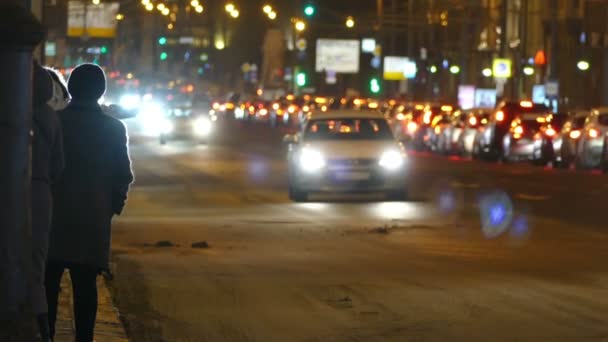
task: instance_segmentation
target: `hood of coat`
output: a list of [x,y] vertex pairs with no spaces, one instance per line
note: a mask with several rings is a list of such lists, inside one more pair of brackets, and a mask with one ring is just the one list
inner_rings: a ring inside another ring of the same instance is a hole
[[33,68],[33,102],[34,106],[39,106],[47,103],[53,96],[53,83],[49,74],[46,69],[41,66],[37,63],[34,63]]

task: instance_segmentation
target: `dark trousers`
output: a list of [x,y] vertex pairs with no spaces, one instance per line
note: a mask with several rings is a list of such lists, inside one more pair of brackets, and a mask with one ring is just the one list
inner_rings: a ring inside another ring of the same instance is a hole
[[45,281],[51,337],[54,338],[61,279],[65,269],[69,270],[72,283],[76,334],[76,342],[92,342],[93,340],[97,309],[97,292],[96,279],[99,273],[97,267],[85,265],[78,265],[49,261],[46,268],[46,276]]

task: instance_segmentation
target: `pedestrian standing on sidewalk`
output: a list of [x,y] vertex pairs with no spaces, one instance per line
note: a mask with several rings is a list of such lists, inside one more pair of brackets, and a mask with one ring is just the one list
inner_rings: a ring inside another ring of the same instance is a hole
[[76,335],[77,342],[93,342],[97,308],[97,293],[96,278],[102,272],[108,270],[111,238],[111,222],[114,215],[119,215],[124,207],[129,187],[133,179],[128,151],[128,140],[125,126],[119,121],[104,114],[98,103],[106,88],[106,80],[103,70],[95,64],[82,64],[73,70],[68,80],[68,89],[72,99],[64,111],[58,112],[63,131],[65,158],[65,170],[53,188],[54,212],[50,237],[49,253],[46,276],[46,285],[51,333],[54,337],[58,301],[61,279],[65,269],[69,270],[72,281]]
[[53,84],[50,74],[39,63],[34,63],[33,70],[32,160],[31,199],[32,249],[33,254],[32,273],[32,288],[31,295],[34,313],[36,314],[40,338],[45,342],[49,342],[51,338],[48,317],[48,311],[45,287],[45,272],[51,224],[52,206],[51,186],[59,177],[64,165],[61,128],[57,114],[47,103],[53,99]]

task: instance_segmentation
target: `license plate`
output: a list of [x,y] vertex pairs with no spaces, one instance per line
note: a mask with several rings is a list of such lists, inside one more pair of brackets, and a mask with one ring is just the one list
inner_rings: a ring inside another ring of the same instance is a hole
[[369,180],[370,176],[370,172],[341,172],[336,174],[336,178],[339,180],[356,181],[365,180]]

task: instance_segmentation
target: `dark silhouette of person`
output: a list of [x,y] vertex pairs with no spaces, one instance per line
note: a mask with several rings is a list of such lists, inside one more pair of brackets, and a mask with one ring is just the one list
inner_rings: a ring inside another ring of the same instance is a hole
[[59,116],[62,125],[65,160],[65,169],[53,188],[54,212],[50,237],[48,261],[46,272],[46,286],[51,333],[54,337],[60,282],[65,269],[69,270],[73,288],[76,341],[89,342],[93,340],[97,309],[97,275],[108,270],[111,238],[111,224],[113,216],[121,214],[125,204],[129,187],[133,180],[128,148],[127,132],[123,123],[105,114],[98,103],[106,88],[106,80],[103,70],[95,64],[82,64],[73,70],[68,80],[68,87],[72,100]]
[[40,338],[45,342],[51,341],[50,331],[48,319],[48,311],[45,287],[45,269],[47,257],[52,213],[52,205],[51,186],[59,177],[64,167],[61,127],[57,114],[48,104],[53,98],[53,83],[50,75],[44,68],[37,63],[33,64],[33,102],[32,125],[32,167],[31,190],[32,257],[31,299],[34,313],[36,314]]

